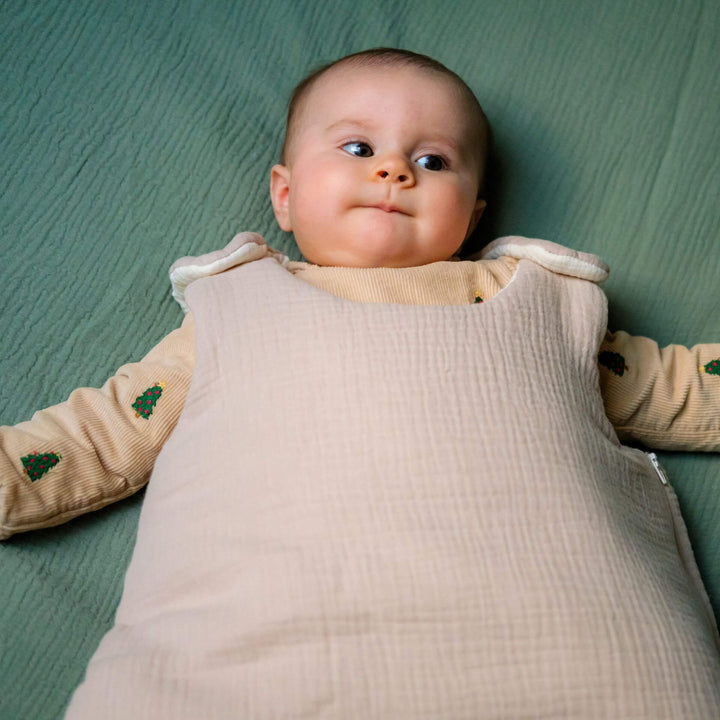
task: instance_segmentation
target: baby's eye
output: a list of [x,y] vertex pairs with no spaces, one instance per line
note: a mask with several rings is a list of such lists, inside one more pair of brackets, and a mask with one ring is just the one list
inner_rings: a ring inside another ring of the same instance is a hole
[[366,143],[358,141],[353,141],[343,145],[342,149],[351,154],[358,157],[365,158],[373,156],[372,148]]
[[416,161],[420,166],[432,171],[438,171],[447,169],[447,164],[441,156],[432,154],[428,154],[421,157]]

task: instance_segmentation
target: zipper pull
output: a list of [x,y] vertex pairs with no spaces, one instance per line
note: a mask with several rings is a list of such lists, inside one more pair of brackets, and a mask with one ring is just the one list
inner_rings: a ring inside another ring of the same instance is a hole
[[668,485],[668,481],[664,471],[660,464],[656,454],[652,452],[647,453],[647,454],[663,485]]

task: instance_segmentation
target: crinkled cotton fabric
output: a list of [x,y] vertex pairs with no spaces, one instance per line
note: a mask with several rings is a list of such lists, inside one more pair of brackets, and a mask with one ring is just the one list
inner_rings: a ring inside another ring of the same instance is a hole
[[350,302],[303,283],[270,255],[194,281],[183,292],[196,321],[197,352],[191,384],[179,422],[160,452],[143,506],[138,537],[114,627],[102,641],[67,712],[70,718],[415,718],[604,717],[713,718],[720,716],[720,660],[717,632],[672,491],[644,453],[622,445],[604,412],[596,357],[606,329],[606,299],[592,279],[578,278],[576,262],[548,268],[540,262],[544,252],[600,267],[600,263],[549,243],[538,243],[541,252],[521,258],[511,282],[489,302],[453,307]]

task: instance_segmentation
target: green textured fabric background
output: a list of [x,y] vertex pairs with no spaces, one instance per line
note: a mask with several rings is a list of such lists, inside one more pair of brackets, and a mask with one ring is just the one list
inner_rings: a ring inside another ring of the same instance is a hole
[[[138,358],[181,321],[181,311],[170,297],[167,269],[177,257],[221,248],[239,230],[255,230],[297,260],[289,238],[275,227],[268,196],[269,169],[278,157],[288,93],[300,78],[316,65],[368,46],[389,45],[431,54],[462,75],[477,94],[495,129],[495,147],[490,170],[490,206],[477,242],[505,233],[541,237],[600,255],[613,269],[605,287],[611,301],[611,328],[652,336],[662,344],[720,341],[720,4],[712,0],[477,0],[461,2],[340,0],[336,2],[144,0],[6,0],[0,4],[0,343],[0,424],[27,420],[36,409],[64,400],[76,385],[100,385],[122,363]],[[59,718],[93,651],[111,624],[134,542],[141,495],[56,529],[27,534],[0,545],[0,719],[7,720]],[[717,455],[661,454],[678,494],[715,612],[720,615],[720,460]]]

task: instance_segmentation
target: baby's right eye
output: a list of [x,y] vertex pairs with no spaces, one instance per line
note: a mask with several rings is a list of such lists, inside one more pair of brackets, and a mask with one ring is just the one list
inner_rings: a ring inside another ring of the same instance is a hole
[[359,141],[354,141],[342,145],[342,149],[352,155],[363,158],[371,157],[373,154],[372,148],[367,143]]

